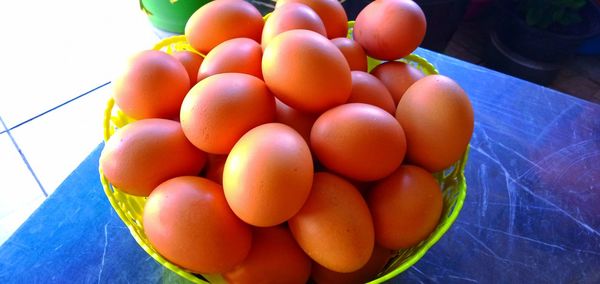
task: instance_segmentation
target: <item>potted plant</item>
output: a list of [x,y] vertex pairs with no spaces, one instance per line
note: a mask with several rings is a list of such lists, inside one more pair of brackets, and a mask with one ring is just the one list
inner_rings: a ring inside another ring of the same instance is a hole
[[596,6],[588,0],[496,0],[495,5],[495,19],[490,30],[490,38],[486,53],[486,62],[492,67],[500,71],[542,84],[550,83],[560,68],[562,62],[568,59],[585,39],[592,37],[600,32],[600,12]]

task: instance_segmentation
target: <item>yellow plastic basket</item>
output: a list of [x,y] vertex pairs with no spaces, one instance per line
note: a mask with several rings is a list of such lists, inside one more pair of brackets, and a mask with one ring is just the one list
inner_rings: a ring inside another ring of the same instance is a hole
[[[463,157],[448,169],[435,175],[439,182],[443,191],[444,201],[442,216],[438,225],[428,238],[412,248],[397,251],[394,256],[380,273],[370,283],[381,283],[398,275],[416,263],[444,234],[450,227],[458,216],[466,196],[466,184],[464,173],[468,152],[468,147]],[[143,230],[142,214],[146,198],[129,195],[112,186],[108,181],[100,168],[99,172],[104,191],[110,203],[119,216],[129,229],[133,237],[144,250],[159,263],[184,278],[194,283],[222,283],[225,281],[218,275],[202,275],[203,279],[173,264],[161,256],[150,244]],[[117,109],[112,98],[108,101],[104,116],[104,141],[108,140],[113,134],[115,130],[133,121]],[[163,40],[156,44],[153,49],[160,50],[170,53],[181,50],[188,50],[196,52],[186,41],[185,36],[174,36]],[[412,54],[400,60],[417,68],[426,74],[438,74],[437,69],[425,59],[415,54]],[[370,69],[381,62],[370,59],[369,63]],[[349,22],[351,29],[354,22]]]

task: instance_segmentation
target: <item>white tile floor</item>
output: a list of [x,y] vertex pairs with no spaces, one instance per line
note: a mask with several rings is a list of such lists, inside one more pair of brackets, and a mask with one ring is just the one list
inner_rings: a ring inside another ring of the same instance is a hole
[[0,134],[0,243],[4,242],[10,235],[44,199],[45,197],[40,187],[22,159],[17,148],[8,133]]
[[28,1],[0,1],[0,27],[3,37],[0,47],[0,89],[0,125],[0,246],[18,227],[60,184],[101,141],[101,122],[103,109],[111,90],[109,82],[113,79],[116,67],[134,52],[149,48],[158,41],[159,35],[139,9],[138,1],[109,0],[101,1],[85,1],[73,0],[55,1],[32,0]]
[[24,155],[27,159],[32,169],[47,193],[51,194],[54,190],[102,140],[102,118],[105,104],[110,96],[111,84],[104,86],[29,122],[11,131],[12,136]]

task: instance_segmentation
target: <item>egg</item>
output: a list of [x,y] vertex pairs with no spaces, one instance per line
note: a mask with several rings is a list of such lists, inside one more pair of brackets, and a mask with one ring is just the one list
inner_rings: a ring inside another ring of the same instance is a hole
[[306,5],[299,3],[291,2],[284,5],[278,6],[266,20],[263,30],[261,42],[263,49],[266,47],[273,37],[285,31],[296,29],[302,29],[314,31],[324,36],[327,35],[323,22],[316,12]]
[[300,211],[287,222],[295,239],[303,250],[316,262],[330,270],[338,272],[353,272],[364,266],[371,257],[374,246],[374,232],[372,220],[367,204],[357,189],[349,182],[333,174],[325,172],[319,172],[314,174],[314,182],[308,199]]
[[443,75],[431,75],[423,78],[414,83],[405,93],[397,106],[396,117],[405,131],[407,143],[406,157],[409,161],[426,169],[431,172],[436,172],[447,168],[462,157],[471,138],[474,127],[474,114],[469,98],[462,88],[453,80]]
[[200,55],[191,51],[184,50],[180,51],[172,52],[172,56],[179,60],[185,68],[187,72],[190,79],[190,87],[194,86],[197,81],[197,75],[204,58]]
[[440,187],[431,173],[419,167],[412,165],[403,165],[391,175],[380,181],[368,192],[367,199],[374,223],[376,242],[386,248],[394,250],[410,248],[426,238],[437,227],[443,208],[443,198]]
[[213,154],[227,154],[238,140],[249,130],[259,125],[273,121],[275,114],[275,99],[262,80],[250,75],[239,73],[224,73],[211,76],[197,83],[190,91],[182,103],[180,115],[181,125],[184,133],[191,143],[203,151]]
[[302,250],[296,242],[287,227],[283,226],[276,226],[264,228],[255,228],[253,232],[253,239],[251,251],[245,260],[234,268],[233,270],[223,274],[223,278],[229,283],[249,284],[260,283],[274,283],[305,284],[310,276],[311,266],[311,260]]
[[223,42],[215,47],[208,53],[199,69],[197,76],[197,82],[209,76],[221,73],[242,73],[252,75],[262,80],[261,60],[262,58],[262,51],[261,47],[256,41],[246,38],[235,38]]
[[344,37],[337,38],[331,39],[331,42],[338,47],[346,59],[349,65],[351,70],[366,71],[368,70],[368,65],[367,58],[366,54],[361,46],[355,41],[351,39]]
[[339,37],[345,37],[348,32],[348,19],[343,6],[338,0],[278,0],[276,3],[276,9],[288,3],[301,3],[307,5],[317,13],[323,22],[327,33],[327,37],[331,39]]
[[393,252],[376,244],[374,247],[373,252],[368,262],[358,270],[350,273],[339,273],[328,269],[315,262],[313,265],[311,273],[311,278],[318,284],[362,284],[374,279],[377,274],[382,271],[389,259],[393,256]]
[[202,176],[221,185],[222,185],[223,171],[225,162],[228,155],[219,155],[209,154],[207,156],[207,160],[203,175]]
[[161,51],[153,50],[145,50],[131,56],[113,83],[113,96],[116,104],[126,115],[135,119],[157,118],[176,119],[182,101],[190,88],[190,82],[188,74],[184,66],[174,57]]
[[395,116],[396,105],[389,91],[381,81],[369,73],[361,71],[351,71],[352,79],[352,90],[347,103],[364,103],[379,107],[389,113]]
[[161,255],[174,264],[194,273],[214,274],[229,271],[244,260],[251,250],[252,240],[251,228],[236,217],[226,203],[221,186],[209,180],[194,176],[180,176],[168,180],[160,184],[148,198],[144,207],[143,218],[143,226],[145,234],[151,244]]
[[192,145],[185,137],[179,122],[163,119],[145,119],[133,122],[116,131],[106,143],[100,157],[100,164],[103,174],[111,184],[126,193],[138,196],[147,196],[161,183],[171,178],[182,175],[198,175],[206,162],[206,154]]
[[291,107],[276,99],[276,107],[275,122],[283,123],[297,131],[304,139],[308,143],[310,143],[310,134],[312,127],[314,123],[317,118],[317,115],[311,113],[307,113],[301,112]]
[[404,132],[401,126],[392,115],[378,107],[361,103],[349,103],[329,110],[319,116],[312,127],[310,139],[311,148],[323,165],[333,171],[355,180],[362,181],[373,181],[384,177],[392,173],[403,161],[406,149],[406,142]]
[[315,32],[307,30],[290,30],[277,35],[264,50],[262,61],[262,69],[265,82],[274,95],[284,103],[303,112],[322,112],[328,109],[346,102],[350,94],[352,85],[349,65],[340,50],[326,38]]
[[207,3],[194,12],[187,21],[184,32],[187,42],[196,50],[205,55],[216,46],[229,39],[246,37],[255,41],[260,42],[264,21],[261,14],[256,7],[248,2],[241,0],[215,0]]
[[385,0],[381,1],[373,1],[363,8],[357,15],[353,31],[353,38],[364,48],[367,55],[380,60],[397,60],[410,54],[420,45],[424,38],[426,30],[426,18],[421,8],[414,2],[410,0]]
[[398,61],[388,61],[376,66],[370,73],[379,79],[389,91],[396,106],[408,88],[415,82],[426,75],[418,69],[406,63]]
[[313,160],[308,146],[302,137],[290,127],[280,123],[268,123],[256,127],[246,133],[235,145],[226,159],[223,176],[223,185],[227,202],[237,216],[248,224],[261,227],[275,226],[286,221],[298,212],[308,197],[311,189],[313,177]]

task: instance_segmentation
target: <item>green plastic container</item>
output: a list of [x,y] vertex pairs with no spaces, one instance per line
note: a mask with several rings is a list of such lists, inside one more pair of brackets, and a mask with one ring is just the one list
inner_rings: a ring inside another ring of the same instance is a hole
[[149,19],[153,26],[161,30],[178,34],[183,34],[187,22],[191,15],[199,8],[211,0],[140,0],[140,8],[147,14]]

